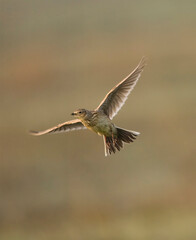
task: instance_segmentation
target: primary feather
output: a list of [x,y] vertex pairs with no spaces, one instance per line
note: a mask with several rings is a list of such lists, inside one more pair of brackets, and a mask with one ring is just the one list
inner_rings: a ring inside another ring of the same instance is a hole
[[37,136],[44,135],[42,134],[55,133],[66,132],[75,130],[86,129],[86,128],[82,123],[80,120],[76,119],[74,120],[68,121],[51,128],[43,131],[30,131],[31,134]]
[[134,69],[132,73],[131,73],[124,79],[118,84],[113,88],[110,91],[105,97],[98,107],[97,107],[96,111],[102,111],[111,119],[115,116],[124,104],[128,96],[133,89],[137,82],[145,66],[146,62],[144,57],[143,57],[140,62],[138,66]]

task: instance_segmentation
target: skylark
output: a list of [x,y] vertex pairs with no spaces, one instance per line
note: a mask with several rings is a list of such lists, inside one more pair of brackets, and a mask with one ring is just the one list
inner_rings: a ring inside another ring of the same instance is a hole
[[105,157],[109,155],[116,152],[116,148],[119,152],[123,146],[123,142],[128,143],[133,142],[140,133],[135,131],[123,129],[118,127],[111,121],[121,108],[125,102],[128,96],[133,89],[137,82],[140,77],[145,65],[145,58],[142,58],[140,62],[136,68],[129,75],[113,88],[109,92],[102,101],[96,109],[92,111],[84,109],[80,109],[70,114],[77,118],[63,123],[49,129],[42,131],[31,131],[30,133],[36,136],[51,133],[67,132],[72,130],[89,129],[101,136],[103,136],[105,153]]

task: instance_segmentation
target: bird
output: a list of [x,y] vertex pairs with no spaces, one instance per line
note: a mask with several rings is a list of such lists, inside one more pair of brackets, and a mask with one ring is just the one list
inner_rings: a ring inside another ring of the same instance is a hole
[[96,109],[92,110],[89,110],[82,108],[79,109],[70,114],[76,119],[59,124],[56,126],[43,131],[30,131],[31,135],[38,136],[46,134],[59,133],[71,131],[75,130],[88,129],[96,133],[101,136],[103,136],[105,157],[112,154],[112,153],[116,153],[116,150],[120,151],[124,143],[129,143],[133,142],[140,133],[136,131],[124,129],[117,126],[112,122],[113,117],[115,116],[124,104],[128,97],[128,96],[135,86],[140,77],[143,70],[146,64],[146,59],[144,56],[140,61],[136,68],[126,77],[109,91]]

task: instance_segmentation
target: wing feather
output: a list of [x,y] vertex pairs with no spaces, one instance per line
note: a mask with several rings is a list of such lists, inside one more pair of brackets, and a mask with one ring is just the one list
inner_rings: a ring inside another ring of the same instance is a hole
[[57,133],[66,132],[76,130],[86,129],[86,128],[82,123],[80,120],[76,119],[74,120],[68,121],[51,128],[43,131],[30,131],[30,134],[37,136],[44,135],[42,134]]
[[124,104],[130,93],[133,89],[141,75],[142,72],[146,64],[146,61],[144,57],[143,57],[138,65],[133,71],[133,72],[129,74],[129,75],[113,88],[110,91],[105,97],[98,107],[97,107],[96,111],[101,111],[105,113],[111,119],[115,116]]

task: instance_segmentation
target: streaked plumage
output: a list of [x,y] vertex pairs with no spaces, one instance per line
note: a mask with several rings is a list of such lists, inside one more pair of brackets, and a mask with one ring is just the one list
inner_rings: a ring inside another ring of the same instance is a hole
[[128,96],[133,89],[137,82],[144,68],[145,64],[145,58],[142,58],[139,64],[131,74],[130,74],[123,80],[113,88],[110,91],[105,97],[98,107],[95,110],[91,111],[84,109],[80,109],[72,113],[77,119],[66,122],[44,131],[37,132],[32,130],[30,133],[37,136],[49,133],[53,133],[64,132],[83,129],[87,128],[102,136],[104,140],[105,153],[106,157],[108,154],[115,153],[117,148],[118,152],[123,146],[123,142],[128,143],[133,142],[139,134],[138,132],[123,129],[116,126],[112,123],[112,119],[118,112],[121,108],[125,102]]

